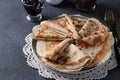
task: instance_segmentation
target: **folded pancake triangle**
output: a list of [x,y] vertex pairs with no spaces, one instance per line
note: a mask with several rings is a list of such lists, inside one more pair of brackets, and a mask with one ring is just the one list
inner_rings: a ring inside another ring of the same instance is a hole
[[43,21],[39,24],[41,25],[35,26],[32,30],[32,38],[37,40],[36,47],[37,56],[38,56],[41,61],[55,69],[59,71],[64,72],[78,71],[83,70],[87,68],[92,68],[105,61],[102,59],[108,58],[106,57],[109,53],[109,57],[112,53],[112,47],[114,43],[114,39],[112,33],[113,32],[110,32],[108,27],[107,27],[103,24],[97,19],[96,18],[92,18],[84,19],[80,18],[65,14],[63,14],[63,16],[59,18],[48,20]]

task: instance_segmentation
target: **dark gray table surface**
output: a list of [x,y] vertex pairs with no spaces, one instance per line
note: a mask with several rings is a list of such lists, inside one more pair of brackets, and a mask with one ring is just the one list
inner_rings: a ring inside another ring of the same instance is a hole
[[[23,46],[25,45],[25,41],[24,39],[26,35],[30,33],[34,25],[39,24],[37,23],[32,23],[27,21],[25,16],[27,15],[20,0],[0,0],[0,80],[50,80],[45,78],[44,78],[39,75],[37,70],[33,69],[27,65],[25,56],[24,55],[22,51]],[[46,4],[44,9],[42,12],[43,16],[43,20],[50,18],[55,17],[63,13],[74,14],[79,14],[84,15],[90,17],[96,17],[100,19],[103,19],[104,12],[108,7],[112,8],[119,17],[120,17],[120,0],[97,0],[97,3],[96,10],[92,12],[82,12],[77,9],[76,9],[75,5],[68,0],[64,0],[64,1],[62,4],[57,6],[53,6]],[[114,69],[109,71],[108,76],[102,79],[103,80],[120,80],[120,68],[116,68]]]

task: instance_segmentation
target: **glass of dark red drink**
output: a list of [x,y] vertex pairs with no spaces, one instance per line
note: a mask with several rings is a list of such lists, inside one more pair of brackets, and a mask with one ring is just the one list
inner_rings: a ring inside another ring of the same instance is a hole
[[94,4],[96,4],[96,0],[76,0],[76,7],[81,10],[86,11],[94,10],[96,5]]
[[42,19],[42,15],[41,12],[43,8],[44,2],[44,0],[21,0],[27,13],[28,13],[27,18],[28,21],[40,21]]

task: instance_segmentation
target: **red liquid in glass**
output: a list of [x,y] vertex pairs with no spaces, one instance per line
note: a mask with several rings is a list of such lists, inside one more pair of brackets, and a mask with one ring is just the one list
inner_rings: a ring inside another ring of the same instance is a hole
[[92,9],[94,6],[96,2],[96,0],[76,0],[76,5],[79,9],[88,10]]
[[42,8],[41,8],[43,5],[43,3],[42,3],[37,0],[23,0],[24,5],[25,9],[29,15],[35,16],[39,14],[40,12],[41,14]]

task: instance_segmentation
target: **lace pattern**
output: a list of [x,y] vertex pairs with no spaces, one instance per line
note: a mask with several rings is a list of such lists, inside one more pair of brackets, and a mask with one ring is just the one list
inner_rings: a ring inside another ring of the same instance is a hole
[[39,74],[40,75],[46,78],[53,78],[57,80],[86,80],[99,79],[103,78],[107,76],[108,70],[110,70],[116,67],[117,65],[116,58],[115,60],[114,50],[112,56],[103,64],[98,66],[91,69],[86,70],[78,72],[64,73],[60,72],[50,68],[41,62],[33,51],[32,46],[32,41],[31,34],[27,35],[25,38],[26,44],[23,48],[23,53],[24,51],[25,56],[27,59],[27,64],[33,68],[37,69]]

